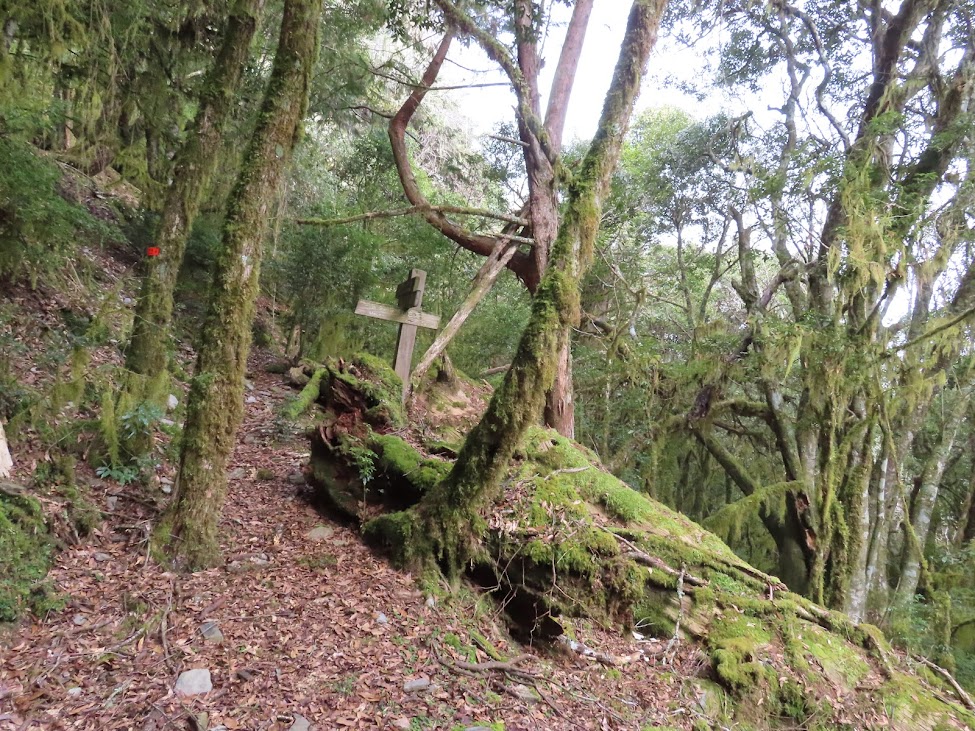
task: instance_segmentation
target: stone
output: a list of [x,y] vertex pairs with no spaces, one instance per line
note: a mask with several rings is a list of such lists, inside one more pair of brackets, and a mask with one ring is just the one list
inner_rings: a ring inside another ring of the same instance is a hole
[[527,703],[535,703],[540,699],[535,692],[523,684],[514,684],[510,689],[513,695],[514,695],[520,700]]
[[87,623],[87,619],[84,615],[80,614],[75,614],[72,619],[73,624],[77,626],[81,626]]
[[253,383],[249,380],[245,378],[244,383],[245,389],[248,391],[253,391],[254,387]]
[[411,728],[412,724],[411,720],[404,717],[396,718],[392,723],[392,727],[399,729],[403,729],[407,730]]
[[301,472],[296,472],[288,475],[287,480],[290,483],[296,485],[301,485],[305,484],[305,475]]
[[171,412],[177,408],[179,401],[177,397],[173,394],[169,394],[167,398],[167,410]]
[[378,624],[386,625],[389,621],[387,617],[384,613],[380,612],[377,616],[376,620]]
[[416,679],[404,682],[404,692],[419,692],[428,690],[431,688],[432,684],[429,678],[421,677]]
[[96,562],[107,562],[112,560],[112,558],[109,554],[102,552],[96,552],[93,557]]
[[310,731],[311,727],[310,721],[299,714],[295,714],[293,722],[288,731]]
[[70,698],[77,698],[83,694],[83,689],[79,687],[75,687],[68,689],[67,694]]
[[228,475],[228,479],[233,480],[238,480],[243,479],[246,475],[246,468],[240,467],[231,471]]
[[218,622],[209,620],[202,623],[200,627],[200,632],[206,641],[214,643],[220,643],[223,641],[224,637],[218,626]]
[[253,434],[246,434],[243,439],[243,443],[249,445],[256,445],[260,443],[259,437]]
[[310,377],[304,371],[303,367],[296,367],[290,368],[287,373],[287,380],[290,385],[297,388],[302,388],[310,382]]
[[170,484],[161,484],[161,488],[160,488],[163,493],[168,495],[172,493],[172,485]]
[[201,695],[209,692],[213,689],[210,671],[204,668],[198,668],[185,671],[179,675],[175,685],[174,692],[179,696],[188,696]]
[[334,533],[334,529],[325,525],[319,525],[305,533],[305,538],[311,541],[320,542],[328,540]]
[[253,404],[258,403],[258,399],[254,396],[247,396],[245,400],[245,403],[249,404]]
[[108,495],[106,498],[106,503],[108,511],[114,511],[116,508],[118,500],[118,496],[114,495]]

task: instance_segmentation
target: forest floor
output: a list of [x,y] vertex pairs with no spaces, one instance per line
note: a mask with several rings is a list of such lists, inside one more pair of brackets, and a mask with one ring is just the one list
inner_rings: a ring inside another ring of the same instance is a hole
[[[301,470],[309,449],[299,430],[281,425],[280,407],[294,392],[262,368],[269,355],[257,351],[252,358],[245,419],[229,471],[229,490],[221,527],[225,566],[191,575],[170,573],[147,553],[149,527],[165,500],[166,474],[154,494],[92,478],[91,497],[103,511],[104,521],[92,535],[59,553],[50,577],[66,602],[64,609],[23,623],[0,636],[0,729],[210,729],[471,729],[638,729],[660,726],[689,729],[703,700],[689,696],[680,679],[708,674],[707,659],[687,643],[617,669],[566,651],[517,645],[507,636],[498,606],[467,588],[428,587],[422,592],[415,577],[397,570],[363,544],[356,529],[319,513],[305,498]],[[607,653],[634,652],[635,640],[616,631],[586,626],[577,638]],[[173,689],[182,672],[192,669],[208,669],[213,689],[202,695],[180,696]],[[517,661],[518,674],[491,667],[486,648]]]

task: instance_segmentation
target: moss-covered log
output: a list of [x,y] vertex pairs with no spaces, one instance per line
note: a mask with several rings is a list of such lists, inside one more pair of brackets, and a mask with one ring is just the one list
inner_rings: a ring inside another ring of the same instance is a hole
[[[473,511],[467,577],[498,596],[514,629],[533,641],[572,633],[582,617],[626,631],[634,627],[668,641],[675,635],[698,648],[708,662],[700,678],[688,680],[707,701],[701,712],[709,727],[833,729],[838,727],[916,729],[964,729],[975,717],[953,701],[954,691],[933,673],[891,650],[877,629],[852,623],[845,615],[829,611],[787,590],[782,582],[746,564],[719,539],[684,516],[640,494],[603,469],[593,453],[551,430],[531,427],[499,479],[504,488]],[[451,463],[417,446],[424,440],[417,430],[394,423],[375,407],[375,394],[384,393],[396,404],[399,382],[385,366],[368,369],[350,364],[327,363],[318,399],[326,415],[311,435],[312,451],[307,477],[313,489],[330,507],[362,524],[364,534],[405,564],[424,560],[434,546],[407,509],[438,488]]]
[[221,253],[217,262],[211,300],[202,333],[195,374],[191,385],[174,499],[156,531],[156,542],[168,548],[180,566],[195,570],[213,565],[219,558],[217,526],[226,491],[226,466],[243,413],[244,375],[249,348],[263,242],[275,196],[299,134],[307,102],[311,73],[316,58],[321,1],[313,0],[289,0],[285,3],[278,48],[258,122],[228,207]]
[[149,258],[135,312],[133,332],[126,354],[126,369],[156,380],[165,372],[175,286],[184,255],[188,237],[210,178],[216,166],[224,127],[230,116],[235,96],[248,58],[251,40],[255,31],[263,0],[236,0],[230,13],[221,50],[203,84],[196,116],[175,162],[174,170],[154,240],[160,255]]

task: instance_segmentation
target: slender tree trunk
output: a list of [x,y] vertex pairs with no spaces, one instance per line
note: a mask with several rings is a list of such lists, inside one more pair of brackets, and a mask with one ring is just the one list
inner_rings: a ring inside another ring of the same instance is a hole
[[204,327],[190,395],[174,498],[157,532],[158,541],[168,546],[178,565],[194,570],[214,565],[219,558],[217,526],[226,491],[226,467],[243,411],[243,382],[250,343],[252,317],[259,286],[258,277],[264,239],[277,192],[302,127],[317,49],[322,0],[285,0],[278,48],[259,119],[228,207],[222,250],[217,262],[212,297]]
[[229,18],[222,48],[204,83],[197,115],[174,165],[173,178],[167,194],[154,240],[159,256],[149,258],[135,312],[134,329],[126,354],[126,368],[134,373],[160,380],[165,372],[175,285],[185,252],[186,242],[199,209],[200,203],[216,164],[224,127],[231,114],[232,106],[249,54],[250,44],[264,0],[238,0]]
[[915,537],[906,540],[901,567],[901,573],[894,598],[895,603],[908,603],[917,590],[921,572],[922,556],[927,540],[943,474],[959,427],[967,408],[967,398],[959,393],[957,403],[944,425],[940,441],[936,444],[922,471],[919,490],[910,510],[910,524]]
[[562,345],[566,342],[569,328],[577,323],[579,315],[579,283],[591,260],[602,209],[651,48],[666,4],[665,0],[635,0],[631,9],[626,34],[596,135],[569,194],[567,210],[545,272],[533,302],[531,314],[511,367],[478,425],[469,434],[450,474],[426,497],[420,507],[447,560],[455,565],[464,559],[464,543],[477,509],[496,491],[505,468],[528,428],[538,420],[547,392],[554,382]]

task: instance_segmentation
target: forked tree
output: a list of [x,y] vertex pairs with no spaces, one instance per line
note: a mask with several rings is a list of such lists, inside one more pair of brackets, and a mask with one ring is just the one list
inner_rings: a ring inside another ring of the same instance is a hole
[[[378,518],[373,527],[417,554],[439,554],[456,567],[468,555],[479,508],[496,496],[502,475],[528,428],[539,421],[548,393],[559,378],[571,328],[579,323],[579,282],[591,263],[602,210],[648,60],[666,4],[664,0],[634,0],[611,86],[606,97],[597,131],[578,170],[567,184],[568,193],[563,215],[543,220],[557,231],[546,254],[545,269],[536,288],[531,314],[512,364],[479,424],[469,433],[450,474],[427,494],[415,511]],[[450,24],[474,37],[511,68],[509,72],[517,87],[523,126],[530,144],[554,169],[559,159],[549,157],[551,141],[520,71],[503,54],[503,49],[465,14],[448,2],[440,3]],[[438,52],[439,58],[451,36],[450,30]],[[531,60],[531,49],[525,49],[525,60]],[[439,220],[441,227],[453,225]]]

